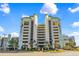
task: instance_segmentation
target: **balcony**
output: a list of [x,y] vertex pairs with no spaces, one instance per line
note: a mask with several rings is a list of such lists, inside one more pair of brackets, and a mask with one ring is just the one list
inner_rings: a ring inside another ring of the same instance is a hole
[[38,31],[36,32],[41,34],[42,33],[46,33],[43,31]]
[[23,27],[24,29],[29,28],[29,26],[25,26]]
[[28,34],[26,35],[23,34],[23,37],[28,37],[29,35]]
[[24,21],[24,25],[29,25],[29,22]]
[[45,42],[45,39],[37,39],[38,42]]
[[28,41],[23,41],[23,43],[28,43]]
[[29,29],[23,29],[23,31],[29,31]]
[[45,35],[39,34],[41,35],[37,35],[37,37],[45,37]]
[[23,34],[30,34],[27,32],[23,32]]
[[36,45],[47,45],[45,43],[43,44],[39,44],[39,43]]
[[42,39],[46,38],[44,37],[38,37],[36,38]]
[[28,41],[28,38],[23,38],[23,41]]
[[54,32],[53,31],[54,35],[60,33],[58,32]]
[[56,26],[53,26],[54,29],[58,29],[60,27]]
[[44,33],[37,33],[37,35],[41,35],[41,36],[46,34]]
[[53,31],[58,31],[60,29],[53,29]]

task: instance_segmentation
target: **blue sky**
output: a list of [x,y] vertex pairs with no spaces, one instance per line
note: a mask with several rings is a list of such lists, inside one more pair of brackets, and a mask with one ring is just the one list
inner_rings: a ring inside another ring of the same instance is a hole
[[23,15],[30,16],[34,14],[35,12],[38,16],[38,22],[40,23],[44,23],[45,12],[47,12],[49,15],[59,17],[61,20],[61,25],[62,33],[67,34],[65,35],[70,35],[71,36],[72,35],[76,37],[77,46],[78,45],[79,45],[78,41],[79,43],[79,36],[78,38],[79,34],[79,4],[71,3],[59,3],[53,4],[55,3],[50,4],[36,3],[12,3],[6,4],[0,3],[0,35],[4,33],[8,34],[9,33],[19,33],[20,29],[20,22]]

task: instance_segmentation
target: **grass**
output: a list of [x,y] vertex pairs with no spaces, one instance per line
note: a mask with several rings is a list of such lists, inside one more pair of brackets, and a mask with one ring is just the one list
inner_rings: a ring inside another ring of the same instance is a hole
[[52,52],[56,53],[61,52],[65,52],[65,50],[61,49],[59,50],[50,50],[47,52]]
[[74,51],[79,51],[79,48],[75,48],[75,49],[72,50]]

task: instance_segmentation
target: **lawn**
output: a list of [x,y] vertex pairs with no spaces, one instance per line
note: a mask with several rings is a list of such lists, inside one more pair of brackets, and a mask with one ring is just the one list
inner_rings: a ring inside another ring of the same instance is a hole
[[65,52],[65,50],[61,49],[57,50],[51,50],[47,51],[50,52],[59,53],[57,52],[61,53],[59,52]]

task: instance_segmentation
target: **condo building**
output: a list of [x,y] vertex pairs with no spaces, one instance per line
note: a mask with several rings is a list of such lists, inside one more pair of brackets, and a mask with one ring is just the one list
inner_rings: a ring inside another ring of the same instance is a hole
[[36,15],[25,17],[24,16],[21,20],[21,27],[20,31],[19,44],[19,49],[26,48],[24,49],[31,48],[40,48],[41,49],[45,47],[50,48],[54,48],[52,49],[57,48],[62,48],[63,47],[62,44],[62,37],[61,32],[60,19],[56,17],[48,16],[48,14],[45,15],[45,23],[43,24],[38,24],[37,20],[38,18],[39,17],[35,14]]
[[69,36],[65,35],[62,35],[63,43],[62,42],[63,46],[64,47],[68,42],[69,44]]
[[[0,36],[0,50],[10,50],[10,49],[13,49],[13,47],[12,46],[13,44],[16,44],[16,41],[18,46],[18,37],[15,37],[10,34],[3,34],[2,36]],[[13,42],[11,40],[15,40],[15,42],[14,41]],[[15,47],[17,49],[18,47]],[[14,42],[14,43],[13,42]]]
[[23,48],[27,49],[28,48],[36,48],[37,42],[37,15],[35,13],[35,15],[27,17],[23,17],[21,21],[21,29],[20,34],[19,45],[19,49]]
[[62,48],[63,47],[62,44],[62,37],[61,32],[60,19],[57,17],[48,16],[48,14],[46,14],[45,17],[45,26],[46,38],[47,41],[50,46],[50,48]]
[[1,41],[0,48],[0,49],[5,50],[6,50],[10,47],[8,45],[9,43],[9,39],[10,35],[4,34],[1,36],[0,43]]
[[43,24],[39,24],[37,27],[37,46],[41,51],[42,49],[43,48],[47,46],[46,41],[45,29],[45,25]]

